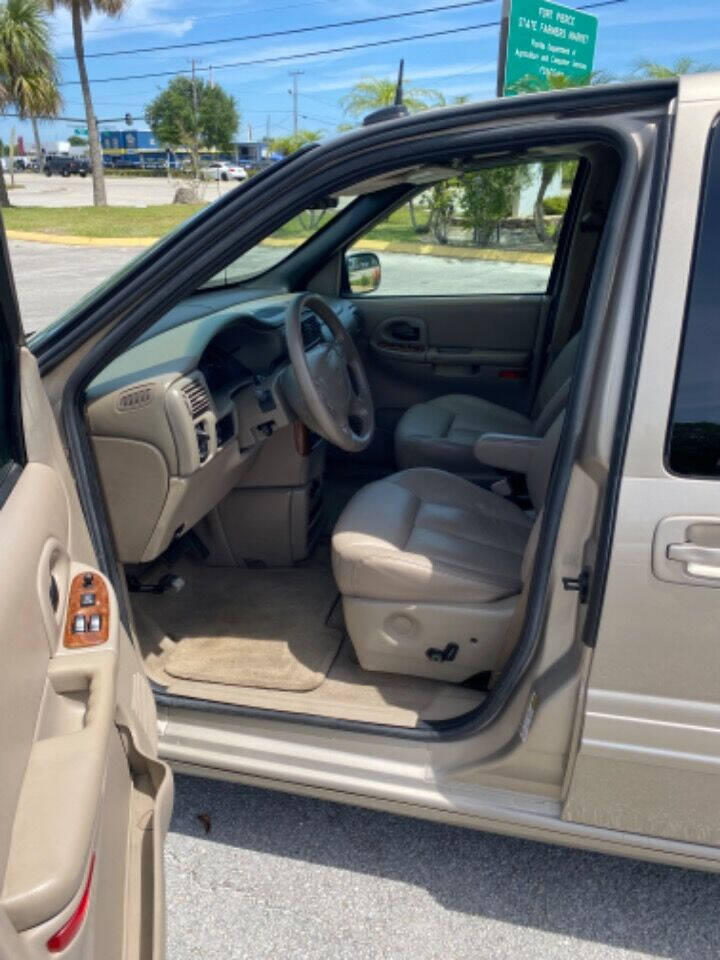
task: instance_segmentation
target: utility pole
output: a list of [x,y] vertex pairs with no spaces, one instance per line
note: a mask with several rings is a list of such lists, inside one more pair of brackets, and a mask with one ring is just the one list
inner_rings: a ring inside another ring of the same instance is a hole
[[509,21],[511,10],[511,0],[503,0],[501,10],[501,17],[500,24],[497,68],[496,95],[499,98],[503,97],[505,92],[505,76],[507,61],[507,48],[509,29]]
[[193,172],[195,181],[199,176],[199,162],[198,139],[198,104],[196,74],[196,59],[192,57],[191,64],[193,115],[193,164],[194,168]]
[[292,87],[293,117],[293,134],[296,134],[298,129],[298,77],[304,74],[304,71],[298,70],[289,72],[292,79]]

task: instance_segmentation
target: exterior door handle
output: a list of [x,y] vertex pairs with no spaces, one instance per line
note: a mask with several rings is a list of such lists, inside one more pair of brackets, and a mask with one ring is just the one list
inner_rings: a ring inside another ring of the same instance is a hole
[[669,544],[667,548],[667,558],[685,565],[688,575],[698,577],[720,579],[720,548],[698,545],[690,542]]

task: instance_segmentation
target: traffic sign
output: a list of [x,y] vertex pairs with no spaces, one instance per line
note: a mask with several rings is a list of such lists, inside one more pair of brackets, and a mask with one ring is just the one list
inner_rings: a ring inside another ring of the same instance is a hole
[[[508,95],[547,89],[547,75],[560,75],[577,82],[590,82],[597,36],[597,16],[547,0],[509,0],[506,27],[501,32],[500,68],[501,94]],[[502,49],[503,33],[507,39]]]
[[75,128],[74,131],[74,135],[81,136],[87,136],[88,132],[87,128]]

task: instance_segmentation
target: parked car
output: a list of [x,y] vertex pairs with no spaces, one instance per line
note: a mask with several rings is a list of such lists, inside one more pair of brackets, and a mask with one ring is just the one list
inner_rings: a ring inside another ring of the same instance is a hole
[[214,161],[201,167],[201,175],[204,179],[228,181],[233,180],[242,181],[248,178],[248,174],[244,167],[224,161]]
[[87,176],[90,171],[89,160],[85,157],[81,157],[58,155],[49,155],[45,157],[44,168],[44,173],[48,177],[55,175],[59,175],[63,177],[68,177],[72,175],[78,175],[83,178]]
[[[720,74],[562,91],[448,108],[369,125],[289,157],[204,209],[24,346],[6,244],[0,255],[2,384],[0,511],[0,752],[4,759],[0,803],[3,954],[20,957],[61,950],[113,960],[132,942],[141,956],[162,955],[162,846],[172,806],[171,764],[186,773],[287,790],[517,836],[700,869],[720,871],[720,642],[720,270]],[[394,252],[381,225],[423,190],[506,163],[501,182],[529,183],[548,159],[576,172],[560,236],[537,252],[431,244],[408,229]],[[304,207],[328,211],[298,244],[288,242]]]
[[15,157],[14,162],[14,167],[16,171],[25,171],[33,168],[35,162],[33,158],[24,155],[22,156]]

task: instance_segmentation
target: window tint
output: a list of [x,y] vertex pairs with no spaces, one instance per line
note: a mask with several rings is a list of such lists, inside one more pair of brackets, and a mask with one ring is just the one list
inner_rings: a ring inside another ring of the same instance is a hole
[[696,241],[696,247],[672,412],[668,434],[668,465],[673,472],[689,476],[720,477],[720,271],[718,267],[718,252],[720,248],[720,137],[717,124],[711,135],[708,153],[703,197]]
[[433,184],[374,226],[351,249],[353,255],[374,251],[379,256],[381,281],[368,295],[391,296],[544,293],[547,289],[562,224],[579,164],[573,159],[459,170],[458,174]]

